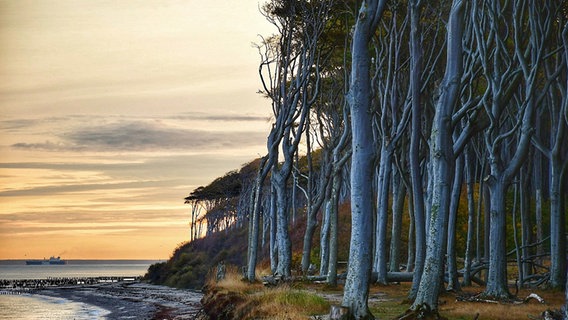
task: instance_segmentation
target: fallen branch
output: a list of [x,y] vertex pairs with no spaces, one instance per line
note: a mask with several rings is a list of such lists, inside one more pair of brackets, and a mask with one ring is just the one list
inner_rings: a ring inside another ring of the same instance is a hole
[[457,296],[456,299],[457,301],[470,302],[493,303],[491,304],[508,303],[514,305],[519,305],[528,303],[533,299],[537,301],[542,304],[546,303],[544,299],[535,293],[531,293],[523,300],[516,300],[512,299],[508,300],[496,300],[487,298],[480,294],[472,296]]
[[545,300],[541,297],[538,295],[534,293],[530,293],[522,302],[523,303],[527,303],[532,299],[537,300],[539,303],[544,304],[545,304]]

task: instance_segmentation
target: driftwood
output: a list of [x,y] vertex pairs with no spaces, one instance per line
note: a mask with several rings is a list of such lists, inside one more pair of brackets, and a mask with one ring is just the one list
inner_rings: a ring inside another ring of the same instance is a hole
[[542,304],[546,303],[544,299],[535,293],[530,293],[525,299],[521,300],[504,300],[506,301],[500,300],[495,300],[481,295],[467,296],[460,296],[456,297],[456,301],[473,302],[490,303],[494,304],[505,303],[509,303],[515,305],[525,304],[530,302],[531,300],[535,300]]
[[[388,272],[387,275],[387,281],[390,282],[412,282],[413,278],[414,272]],[[378,277],[376,273],[373,273],[372,277],[373,281],[376,281],[377,277]]]
[[[387,272],[387,282],[412,282],[414,272]],[[328,276],[308,276],[304,278],[309,281],[326,281]],[[375,271],[371,276],[371,281],[376,283],[378,276]],[[337,279],[345,279],[347,274],[343,273],[344,274],[338,274]]]
[[339,320],[344,319],[348,316],[349,312],[349,308],[341,306],[333,305],[332,304],[330,311],[329,319],[332,320]]
[[563,311],[561,310],[545,310],[541,315],[541,319],[544,320],[566,320],[566,319],[563,314]]
[[[310,281],[316,282],[325,281],[327,280],[327,276],[323,275],[319,275],[321,276],[308,276],[304,277],[305,280]],[[340,279],[345,280],[346,278],[346,273],[342,273],[337,275],[337,279]]]
[[538,301],[539,303],[544,304],[545,302],[545,300],[541,297],[538,295],[534,293],[530,293],[523,301],[523,303],[527,303],[531,300],[533,299]]

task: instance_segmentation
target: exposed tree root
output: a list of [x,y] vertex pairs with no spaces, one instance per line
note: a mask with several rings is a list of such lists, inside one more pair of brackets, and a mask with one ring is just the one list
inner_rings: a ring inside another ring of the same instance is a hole
[[407,310],[404,314],[396,318],[396,320],[448,320],[439,314],[437,310],[432,310],[429,305],[423,304],[415,310],[410,310],[412,309]]

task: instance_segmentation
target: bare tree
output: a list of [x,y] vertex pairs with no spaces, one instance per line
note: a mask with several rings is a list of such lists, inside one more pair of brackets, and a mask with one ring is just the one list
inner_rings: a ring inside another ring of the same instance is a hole
[[428,234],[427,239],[425,265],[417,295],[411,309],[416,310],[426,305],[432,310],[437,310],[438,302],[438,296],[442,283],[442,278],[444,270],[444,258],[447,233],[447,222],[449,211],[451,183],[453,177],[454,155],[452,133],[452,118],[454,107],[459,97],[460,91],[460,83],[462,72],[462,40],[464,20],[464,4],[462,0],[453,0],[447,27],[447,55],[445,75],[441,85],[441,93],[437,105],[431,134],[430,159],[432,170],[432,186],[430,220],[427,230]]
[[420,41],[421,36],[420,19],[420,12],[422,4],[422,0],[409,0],[409,9],[411,21],[410,32],[410,63],[411,61],[410,78],[412,112],[410,145],[409,160],[412,185],[412,195],[414,214],[414,218],[415,240],[416,238],[413,284],[409,296],[412,300],[415,298],[422,274],[426,249],[425,216],[425,210],[421,171],[420,160],[420,145],[422,126],[421,127],[422,111],[423,106],[421,99],[422,57],[423,53]]
[[371,112],[371,103],[369,43],[384,11],[386,0],[371,0],[362,2],[358,15],[353,34],[352,47],[352,60],[350,84],[348,99],[351,112],[352,133],[351,182],[352,230],[351,236],[349,264],[342,305],[348,308],[350,317],[357,319],[372,319],[373,317],[368,308],[367,300],[370,281],[372,262],[372,230],[373,200],[372,191],[373,161],[375,155],[372,131]]
[[375,247],[375,255],[373,268],[377,273],[377,283],[387,284],[387,264],[389,247],[387,241],[387,229],[390,186],[394,169],[393,160],[398,143],[403,136],[409,122],[410,110],[410,104],[406,102],[406,93],[409,88],[403,88],[403,82],[401,69],[404,63],[402,50],[405,42],[404,31],[408,24],[406,18],[399,22],[398,6],[391,7],[391,18],[384,23],[386,37],[379,37],[375,43],[375,73],[372,80],[372,86],[374,101],[378,106],[377,114],[374,119],[375,139],[379,145],[379,165],[377,169],[377,209]]
[[[288,229],[288,180],[292,172],[295,155],[306,125],[310,108],[316,101],[320,86],[319,60],[321,56],[318,45],[318,40],[324,28],[329,8],[329,1],[308,2],[275,0],[264,6],[266,16],[278,29],[279,35],[264,42],[265,48],[260,71],[264,92],[271,100],[275,120],[271,134],[273,143],[269,147],[271,170],[270,178],[275,191],[276,201],[276,219],[275,223],[278,258],[275,272],[289,278],[291,270],[291,245]],[[278,162],[279,156],[283,157],[283,162]]]
[[[488,152],[490,173],[485,179],[490,191],[490,214],[491,224],[489,232],[489,266],[487,286],[484,295],[497,298],[509,298],[507,279],[505,192],[528,155],[533,128],[533,116],[536,105],[535,92],[547,31],[546,22],[541,20],[540,4],[532,3],[526,6],[517,0],[502,6],[499,2],[488,3],[484,10],[485,19],[481,19],[488,29],[484,40],[479,28],[474,28],[479,45],[478,50],[488,85],[491,89],[491,97],[485,108],[490,124],[484,135],[486,148]],[[507,41],[513,42],[514,49],[507,47]],[[511,28],[512,32],[504,31]],[[515,145],[513,151],[511,145]]]

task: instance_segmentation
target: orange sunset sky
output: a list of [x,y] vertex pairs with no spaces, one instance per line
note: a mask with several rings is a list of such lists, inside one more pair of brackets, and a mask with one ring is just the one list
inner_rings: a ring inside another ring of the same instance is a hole
[[258,34],[267,36],[273,32],[270,25],[259,12],[259,1],[210,0],[122,1],[96,0],[2,0],[0,4],[0,259],[42,258],[60,254],[64,259],[167,259],[175,247],[188,239],[189,206],[183,204],[183,198],[194,189],[266,152],[267,119],[271,111],[269,104],[256,93],[260,85],[258,74],[259,55],[250,43],[259,41]]

